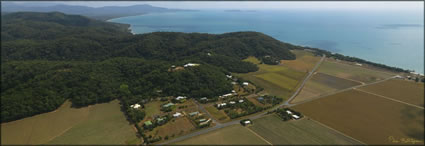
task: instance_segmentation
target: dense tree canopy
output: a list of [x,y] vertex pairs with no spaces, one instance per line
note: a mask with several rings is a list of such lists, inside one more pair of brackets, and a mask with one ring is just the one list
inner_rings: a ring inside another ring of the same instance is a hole
[[[282,59],[295,59],[294,55],[290,52],[295,46],[280,42],[264,34],[253,32],[240,32],[217,35],[194,33],[159,32],[139,35],[133,35],[129,33],[126,25],[99,21],[76,15],[68,15],[56,12],[50,13],[39,13],[23,12],[2,15],[1,48],[2,56],[1,77],[1,112],[2,122],[10,121],[54,110],[60,106],[67,99],[71,100],[74,106],[82,106],[109,101],[117,98],[121,100],[125,107],[129,105],[160,96],[171,96],[182,95],[194,98],[218,96],[231,91],[232,86],[225,75],[230,72],[245,73],[259,70],[256,65],[241,60],[249,56],[255,56],[259,57],[267,55]],[[200,66],[188,67],[178,70],[172,70],[171,65],[182,66],[189,62],[201,64]]]

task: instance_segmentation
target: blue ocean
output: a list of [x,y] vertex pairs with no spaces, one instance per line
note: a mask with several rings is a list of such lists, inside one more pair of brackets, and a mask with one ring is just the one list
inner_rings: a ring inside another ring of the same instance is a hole
[[218,34],[229,32],[242,31],[255,31],[264,33],[273,37],[281,41],[303,46],[315,47],[346,55],[353,56],[374,62],[416,71],[420,73],[424,73],[424,11],[395,12],[390,10],[386,11],[368,11],[320,10],[273,10],[239,11],[209,10],[207,11],[175,12],[165,13],[154,13],[137,16],[124,17],[108,20],[114,22],[130,24],[132,32],[136,34],[140,34],[159,31],[176,32],[194,32]]

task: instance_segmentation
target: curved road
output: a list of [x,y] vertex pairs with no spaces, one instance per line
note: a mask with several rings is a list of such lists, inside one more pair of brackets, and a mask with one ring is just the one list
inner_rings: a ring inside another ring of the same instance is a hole
[[[173,143],[187,139],[192,137],[210,132],[218,129],[237,124],[239,124],[239,120],[235,120],[228,122],[224,123],[220,123],[215,120],[204,108],[202,105],[197,102],[195,102],[198,106],[198,108],[202,110],[204,113],[208,114],[216,125],[213,127],[208,128],[197,131],[183,136],[178,137],[162,143],[158,145],[163,145]],[[326,57],[327,56],[323,55],[319,62],[315,65],[315,66],[308,74],[302,82],[300,86],[294,93],[290,98],[283,103],[275,107],[265,111],[259,114],[248,117],[245,118],[248,119],[254,120],[262,117],[267,114],[268,111],[271,111],[279,108],[283,106],[293,106],[289,102],[295,98],[301,90],[304,85],[317,69]]]

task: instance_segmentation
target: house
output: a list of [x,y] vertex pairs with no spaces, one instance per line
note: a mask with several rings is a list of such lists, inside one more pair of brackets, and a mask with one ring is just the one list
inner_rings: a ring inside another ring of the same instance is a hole
[[239,104],[240,103],[244,102],[244,100],[239,100]]
[[173,103],[169,103],[162,106],[166,108],[174,105]]
[[263,97],[258,97],[257,100],[261,102],[265,100],[264,99]]
[[207,97],[203,97],[201,98],[199,99],[201,100],[208,100]]
[[145,122],[144,123],[144,127],[148,127],[152,126],[152,122],[150,120]]
[[241,124],[244,126],[251,124],[252,124],[252,121],[249,119],[243,119],[245,120],[241,120],[240,123]]
[[297,120],[297,119],[301,118],[297,115],[292,115],[293,118]]
[[226,75],[226,77],[231,79],[233,77],[230,75]]
[[207,120],[205,119],[200,119],[199,122],[203,122]]
[[177,111],[174,115],[173,113],[173,117],[177,117],[176,118],[181,116],[182,114],[178,112]]
[[226,103],[221,103],[217,104],[217,106],[218,108],[228,105]]
[[237,102],[233,101],[228,102],[231,104],[235,104]]
[[177,66],[173,65],[170,67],[174,68]]
[[355,63],[355,65],[360,66],[361,66],[363,65],[359,63]]
[[207,53],[208,56],[211,56],[211,53]]
[[287,113],[292,115],[292,112],[288,110],[286,110]]
[[135,105],[131,105],[129,106],[135,109],[137,109],[142,106],[139,104],[133,104]]
[[234,90],[232,90],[232,93],[236,93],[236,91]]
[[199,66],[201,64],[190,63],[188,63],[183,66],[185,67],[190,67]]
[[228,96],[232,96],[233,94],[234,93],[230,93],[226,94],[222,96],[219,97],[223,98],[228,97]]
[[175,99],[177,100],[186,99],[188,97],[183,96],[179,96]]
[[189,113],[190,116],[194,116],[199,114],[199,112],[197,111],[195,112]]
[[204,125],[211,121],[211,119],[209,119],[204,122],[198,124],[200,125]]
[[250,84],[247,82],[243,82],[244,87],[245,86],[248,86]]
[[399,75],[397,75],[393,77],[398,78],[402,79],[403,77]]
[[231,82],[232,85],[236,85],[238,83],[234,82]]

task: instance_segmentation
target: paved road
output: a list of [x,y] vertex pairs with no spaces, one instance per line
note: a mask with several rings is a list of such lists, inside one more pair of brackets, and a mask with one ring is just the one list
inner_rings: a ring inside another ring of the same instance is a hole
[[[213,127],[212,127],[198,131],[182,136],[176,138],[165,142],[158,145],[163,145],[173,143],[187,139],[192,137],[210,132],[218,129],[237,124],[239,124],[239,120],[234,120],[229,122],[223,123],[219,123],[215,120],[213,118],[204,108],[203,105],[202,105],[195,101],[195,102],[198,106],[203,112],[208,114],[213,120],[213,122],[217,124]],[[253,120],[260,118],[267,114],[268,111],[271,111],[279,108],[283,106],[290,106],[289,102],[298,95],[304,85],[313,74],[317,68],[318,68],[325,58],[327,56],[323,55],[321,59],[309,73],[305,79],[303,81],[300,86],[288,100],[281,104],[271,109],[265,111],[259,114],[254,115],[246,118]],[[251,96],[253,95],[248,95]]]

